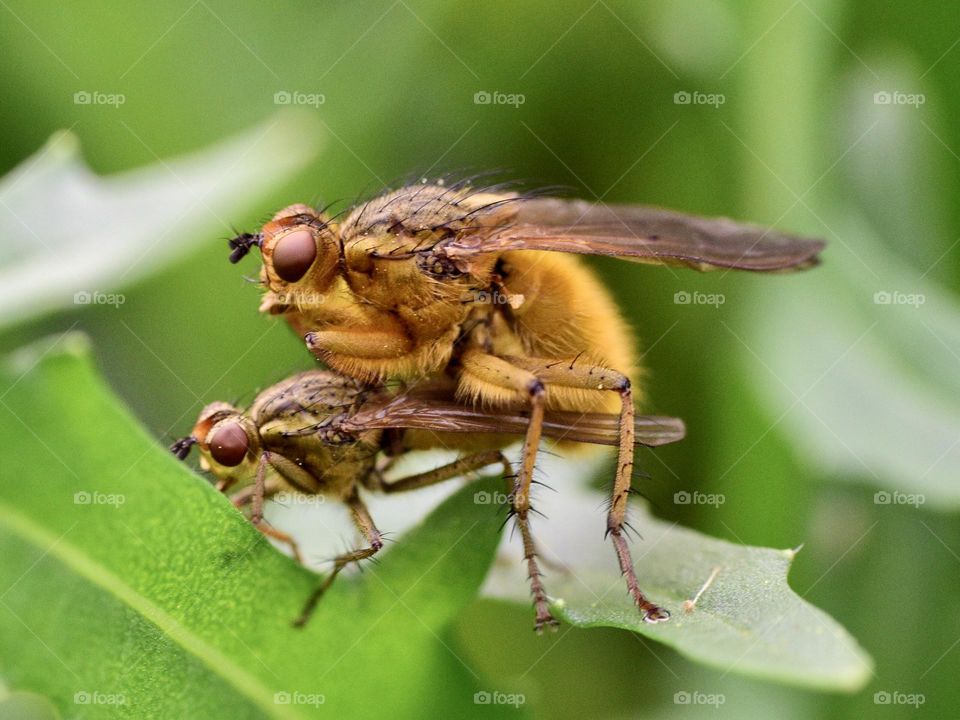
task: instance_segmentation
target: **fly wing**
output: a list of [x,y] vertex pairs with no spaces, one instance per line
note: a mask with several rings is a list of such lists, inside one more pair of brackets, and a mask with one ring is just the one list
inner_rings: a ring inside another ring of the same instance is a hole
[[499,227],[476,227],[462,231],[441,246],[451,259],[468,266],[471,258],[477,255],[514,250],[536,250],[612,256],[636,262],[687,267],[702,271],[724,268],[763,272],[780,272],[806,269],[819,263],[818,255],[826,244],[821,240],[796,236],[755,225],[737,222],[726,218],[705,218],[648,206],[607,206],[584,201],[552,198],[519,199],[514,206],[516,213],[511,224]]
[[[387,399],[376,399],[366,404],[354,415],[340,424],[340,428],[346,432],[357,433],[372,429],[403,428],[432,430],[438,432],[473,433],[502,433],[523,435],[529,423],[529,413],[521,409],[482,410],[447,400],[406,394]],[[602,445],[617,445],[619,438],[619,417],[613,414],[564,412],[546,412],[542,434],[552,438]],[[635,419],[635,443],[652,447],[679,441],[685,436],[685,425],[681,419],[656,416],[641,416]]]

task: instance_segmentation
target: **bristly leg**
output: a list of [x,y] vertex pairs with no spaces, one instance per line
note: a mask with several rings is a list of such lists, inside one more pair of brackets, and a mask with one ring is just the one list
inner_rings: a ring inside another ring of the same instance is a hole
[[310,595],[303,608],[300,615],[292,622],[295,627],[304,627],[309,620],[321,598],[333,583],[342,569],[352,563],[357,563],[376,554],[383,546],[382,540],[372,541],[369,547],[356,550],[339,556],[334,559],[334,568],[317,589]]
[[356,526],[367,540],[370,546],[346,553],[335,558],[332,571],[308,598],[300,614],[293,622],[294,627],[302,627],[306,625],[323,595],[327,591],[341,571],[352,563],[357,563],[374,555],[383,547],[383,539],[365,505],[354,489],[354,494],[345,501],[351,511],[352,518]]
[[620,418],[620,434],[616,474],[611,496],[608,518],[607,531],[614,545],[621,571],[626,579],[628,590],[634,603],[643,614],[644,622],[655,623],[670,619],[670,613],[650,601],[640,589],[624,532],[627,504],[631,492],[634,446],[634,410],[629,380],[624,377],[619,388],[622,402]]
[[529,522],[529,515],[532,510],[530,502],[530,493],[536,454],[540,439],[543,421],[545,393],[542,383],[538,382],[531,394],[532,407],[530,421],[522,449],[521,464],[513,489],[513,504],[517,525],[520,530],[524,553],[535,609],[535,631],[541,633],[545,627],[555,630],[559,624],[549,611],[549,603],[537,560],[537,554]]
[[538,563],[536,548],[530,526],[530,493],[538,447],[541,439],[546,397],[546,389],[542,380],[535,374],[513,364],[509,360],[475,350],[470,350],[463,354],[460,381],[462,387],[465,382],[492,385],[525,394],[529,398],[530,408],[529,422],[522,448],[520,465],[513,486],[512,514],[520,532],[535,611],[535,630],[539,633],[545,628],[556,629],[558,623],[550,612],[549,602]]
[[626,375],[615,370],[587,364],[561,363],[555,360],[509,357],[510,362],[534,373],[546,383],[578,388],[617,392],[621,399],[621,409],[619,421],[619,442],[616,473],[610,500],[606,533],[611,537],[622,573],[625,577],[631,598],[643,615],[646,622],[655,623],[669,619],[670,613],[651,602],[640,589],[624,532],[628,497],[631,492],[635,434],[633,401],[630,380]]

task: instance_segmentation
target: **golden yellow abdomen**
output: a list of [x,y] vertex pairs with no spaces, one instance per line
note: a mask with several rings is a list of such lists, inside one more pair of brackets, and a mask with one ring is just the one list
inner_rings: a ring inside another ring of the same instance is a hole
[[[642,388],[637,384],[641,374],[636,357],[637,340],[607,289],[593,271],[577,256],[555,252],[517,251],[503,254],[504,288],[509,295],[514,296],[513,331],[530,357],[576,359],[577,364],[594,364],[620,371],[632,379],[635,400],[642,400]],[[615,393],[596,393],[552,387],[555,396],[551,406],[560,409],[619,412],[620,399]]]

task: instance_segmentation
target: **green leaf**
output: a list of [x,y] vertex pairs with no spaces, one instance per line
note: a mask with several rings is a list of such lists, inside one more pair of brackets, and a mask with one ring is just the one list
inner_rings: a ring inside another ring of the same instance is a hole
[[[491,509],[471,503],[474,486],[452,497],[359,576],[341,578],[322,601],[308,627],[297,631],[290,624],[319,578],[275,550],[222,496],[146,434],[107,390],[90,364],[84,337],[73,334],[17,354],[5,369],[0,389],[0,433],[5,439],[0,468],[0,674],[11,691],[32,691],[51,698],[65,716],[108,717],[300,718],[322,714],[348,717],[491,716],[508,709],[474,704],[475,682],[442,639],[448,627],[475,595],[495,552],[501,518]],[[479,488],[492,491],[501,481],[481,481]]]
[[[603,494],[579,489],[550,472],[551,483],[561,492],[540,494],[536,506],[550,519],[533,528],[545,558],[558,560],[564,567],[547,571],[546,586],[562,618],[579,627],[616,627],[637,632],[663,643],[690,658],[728,671],[817,689],[851,691],[861,688],[872,675],[872,660],[834,619],[805,601],[788,586],[787,575],[796,551],[743,546],[723,541],[653,518],[639,502],[634,503],[629,521],[640,537],[631,544],[638,577],[645,593],[672,613],[671,621],[654,625],[644,623],[627,595],[610,542],[604,542],[602,518],[587,523],[593,509],[603,506]],[[521,573],[508,571],[516,563],[498,563],[485,588],[491,596],[520,600],[517,590],[524,588]],[[694,597],[716,567],[720,571],[689,614],[683,610],[683,602]]]
[[191,250],[193,242],[213,232],[230,236],[229,220],[309,161],[317,151],[317,129],[306,114],[282,113],[264,124],[195,154],[104,178],[96,176],[81,160],[79,138],[68,130],[53,135],[44,147],[0,180],[0,322],[1,326],[38,313],[70,305],[113,301],[117,290]]

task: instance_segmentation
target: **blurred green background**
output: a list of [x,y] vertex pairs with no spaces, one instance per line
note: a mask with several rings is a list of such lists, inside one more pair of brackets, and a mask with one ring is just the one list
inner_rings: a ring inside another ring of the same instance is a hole
[[[657,204],[706,215],[730,215],[829,239],[824,267],[802,277],[704,276],[594,260],[641,337],[650,374],[646,410],[685,417],[689,439],[643,459],[650,478],[641,485],[658,515],[735,542],[786,548],[804,544],[790,577],[793,588],[845,625],[876,660],[875,678],[856,696],[830,696],[750,681],[702,668],[640,637],[610,630],[576,631],[542,641],[529,633],[527,612],[480,601],[458,630],[465,659],[481,674],[527,688],[542,717],[715,717],[753,712],[760,717],[957,717],[960,709],[960,533],[955,442],[926,448],[911,434],[930,425],[956,436],[959,347],[955,293],[960,289],[960,124],[960,10],[945,3],[801,0],[521,3],[361,2],[228,3],[212,0],[146,4],[6,0],[0,8],[0,34],[5,57],[0,77],[0,169],[6,172],[37,151],[55,130],[72,127],[92,168],[106,175],[196,151],[266,120],[279,110],[277,98],[323,97],[298,109],[311,116],[324,147],[308,167],[257,205],[229,218],[205,217],[188,255],[125,291],[121,322],[112,306],[71,309],[21,323],[0,335],[4,350],[76,324],[93,335],[101,368],[147,426],[163,441],[183,432],[204,400],[240,397],[312,362],[293,333],[255,312],[258,290],[241,278],[257,264],[228,265],[224,239],[290,202],[350,201],[412,176],[489,171],[589,199]],[[677,706],[674,692],[697,690],[726,696],[724,708]],[[720,508],[674,504],[674,492],[683,489],[725,494]],[[76,92],[123,93],[123,105],[77,105]],[[877,704],[875,693],[922,693],[923,706]],[[722,293],[723,305],[677,304],[677,293]],[[877,491],[926,494],[922,505],[877,501]],[[512,104],[476,102],[483,92],[522,96]],[[923,295],[923,304],[897,304],[904,294]]]

